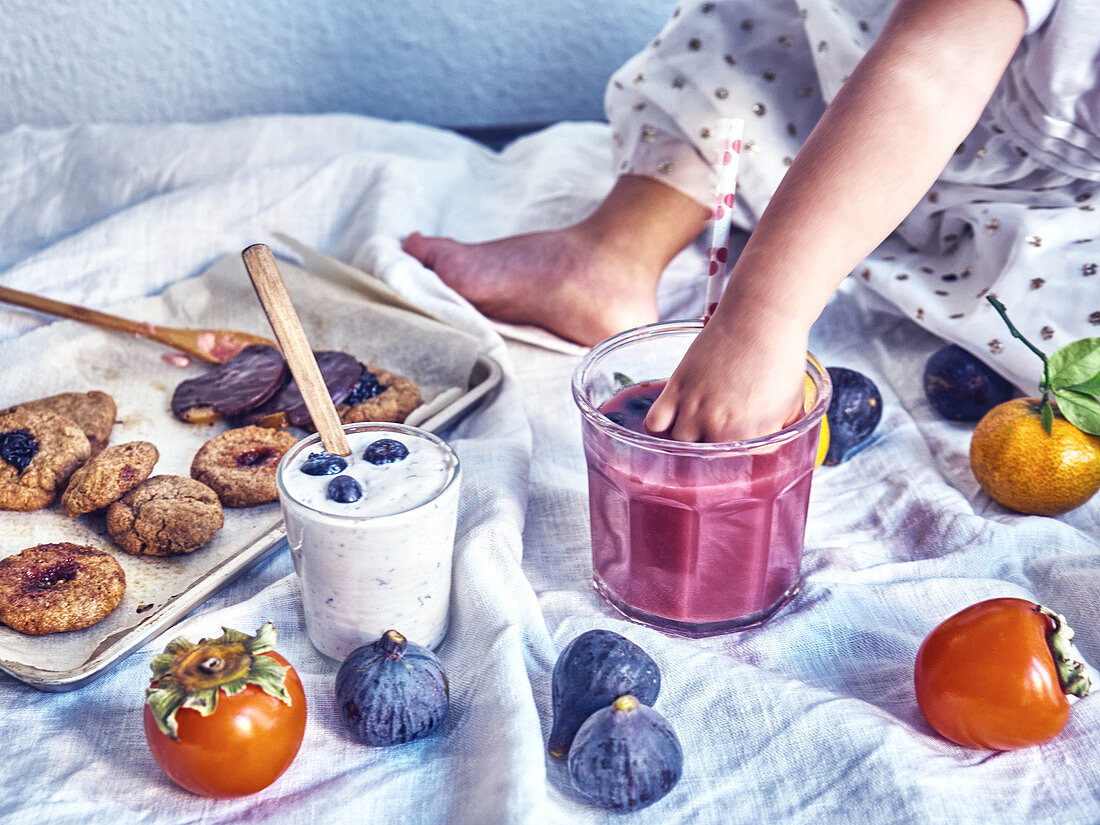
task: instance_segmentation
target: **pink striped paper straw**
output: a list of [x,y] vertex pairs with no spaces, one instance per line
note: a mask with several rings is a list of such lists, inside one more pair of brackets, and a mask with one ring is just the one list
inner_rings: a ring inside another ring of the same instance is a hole
[[718,123],[718,154],[715,164],[717,176],[714,192],[714,208],[712,216],[705,308],[703,319],[704,325],[714,313],[721,295],[729,253],[729,234],[732,209],[735,199],[736,181],[741,149],[744,120],[740,118],[721,118]]

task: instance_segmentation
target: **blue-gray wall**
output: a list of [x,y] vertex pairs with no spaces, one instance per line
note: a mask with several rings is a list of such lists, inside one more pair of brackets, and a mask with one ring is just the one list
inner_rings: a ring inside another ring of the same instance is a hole
[[672,0],[226,0],[0,0],[0,132],[19,124],[54,126],[93,122],[208,121],[236,115],[278,112],[351,112],[451,127],[541,123],[567,119],[602,119],[602,93],[609,74],[657,33],[675,6]]

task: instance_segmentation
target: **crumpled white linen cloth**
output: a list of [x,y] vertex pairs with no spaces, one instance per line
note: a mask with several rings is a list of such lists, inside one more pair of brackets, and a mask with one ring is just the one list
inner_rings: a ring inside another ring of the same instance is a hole
[[[218,594],[170,632],[143,647],[95,682],[69,693],[46,693],[0,675],[0,820],[5,823],[376,822],[482,825],[489,823],[947,823],[1100,821],[1100,698],[1076,702],[1068,728],[1048,745],[1003,754],[963,749],[934,735],[916,708],[911,668],[920,641],[941,619],[984,597],[1019,596],[1040,601],[1069,616],[1086,659],[1100,662],[1100,500],[1057,519],[1014,515],[988,500],[968,470],[969,427],[939,420],[924,398],[920,378],[925,359],[943,342],[846,283],[815,325],[812,348],[825,364],[857,368],[877,381],[886,410],[871,444],[840,466],[817,470],[810,507],[804,587],[793,603],[763,628],[707,640],[680,639],[618,619],[591,590],[586,483],[578,419],[568,389],[577,356],[502,340],[481,316],[400,250],[396,240],[414,229],[476,240],[567,223],[588,211],[611,184],[609,135],[601,124],[564,124],[522,139],[498,156],[449,132],[350,116],[244,118],[214,125],[102,126],[62,130],[18,129],[0,137],[0,283],[89,306],[116,308],[196,273],[224,254],[284,233],[385,279],[405,296],[475,335],[504,367],[505,379],[495,399],[447,433],[464,466],[451,631],[439,652],[452,684],[452,710],[442,732],[391,750],[359,746],[343,732],[333,705],[334,663],[314,651],[304,631],[297,581],[285,548]],[[224,802],[198,798],[172,785],[148,755],[140,720],[149,659],[174,635],[215,636],[223,625],[251,631],[270,618],[280,628],[279,647],[304,678],[310,718],[301,754],[283,777],[257,796]],[[653,807],[623,818],[580,803],[562,763],[546,755],[551,669],[560,650],[577,634],[595,627],[614,629],[644,646],[661,666],[663,681],[656,708],[672,722],[684,746],[685,772],[676,789]],[[702,256],[694,247],[675,260],[662,284],[661,307],[667,318],[697,314],[703,301]],[[0,337],[13,337],[47,320],[0,308]]]

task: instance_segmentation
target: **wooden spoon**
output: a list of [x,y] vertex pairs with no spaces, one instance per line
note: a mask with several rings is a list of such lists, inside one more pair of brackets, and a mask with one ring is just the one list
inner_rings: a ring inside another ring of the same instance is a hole
[[0,286],[0,301],[45,313],[66,318],[113,331],[120,332],[161,343],[211,363],[223,363],[245,347],[254,344],[277,346],[269,339],[243,332],[220,329],[189,329],[166,327],[130,320],[91,309],[74,305]]
[[263,244],[255,244],[242,251],[242,258],[260,301],[278,340],[289,367],[326,451],[335,455],[346,456],[351,452],[336,409],[269,247]]

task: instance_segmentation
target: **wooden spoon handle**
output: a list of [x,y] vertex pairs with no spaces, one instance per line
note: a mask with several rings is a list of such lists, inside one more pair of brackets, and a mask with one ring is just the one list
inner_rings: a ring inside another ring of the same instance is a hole
[[95,310],[0,286],[0,301],[22,307],[115,331],[156,340],[156,328],[150,325],[112,315]]
[[350,448],[329,392],[269,247],[263,244],[255,244],[242,251],[243,262],[293,375],[326,451],[332,454],[344,456],[350,454]]

